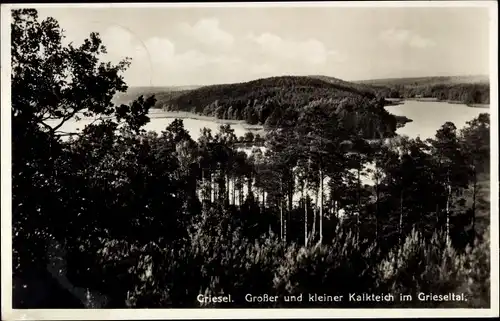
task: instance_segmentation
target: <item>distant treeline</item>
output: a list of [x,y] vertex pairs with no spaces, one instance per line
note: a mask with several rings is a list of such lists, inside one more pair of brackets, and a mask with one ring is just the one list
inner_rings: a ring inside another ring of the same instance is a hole
[[349,82],[333,77],[318,75],[312,76],[286,76],[265,78],[243,83],[226,84],[198,87],[139,87],[131,88],[125,93],[116,93],[115,104],[127,104],[141,96],[155,95],[157,102],[154,108],[181,111],[187,111],[223,119],[244,120],[251,124],[264,124],[275,106],[287,109],[292,106],[301,108],[313,100],[328,99],[333,102],[345,98],[362,97],[380,100],[387,98],[432,98],[442,101],[467,104],[489,104],[489,82],[486,76],[400,78],[370,80],[354,82]]
[[490,104],[489,84],[455,84],[453,85],[416,86],[404,86],[391,89],[388,98],[434,98],[441,101],[458,102],[466,104]]
[[473,76],[446,76],[424,77],[393,78],[377,79],[357,81],[353,82],[354,83],[362,85],[377,86],[395,86],[399,85],[406,86],[411,86],[416,85],[423,86],[428,85],[430,86],[442,84],[468,84],[485,83],[489,83],[489,77],[486,75],[477,75]]
[[437,77],[409,78],[378,80],[360,82],[359,85],[368,85],[372,86],[376,89],[378,97],[389,98],[434,98],[438,100],[468,104],[490,104],[490,98],[489,92],[490,88],[487,78],[478,76],[474,77]]

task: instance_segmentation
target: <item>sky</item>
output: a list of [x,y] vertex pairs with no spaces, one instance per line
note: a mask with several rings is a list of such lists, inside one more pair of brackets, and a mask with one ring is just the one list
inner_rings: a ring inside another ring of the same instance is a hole
[[50,16],[58,20],[66,35],[66,42],[80,43],[92,32],[99,32],[108,52],[103,59],[116,63],[125,57],[132,57],[132,64],[124,74],[128,86],[159,86],[200,85],[239,82],[271,76],[288,75],[325,75],[348,80],[361,80],[382,78],[489,74],[489,14],[487,8],[419,8],[287,7],[232,7],[206,8],[201,7],[125,8],[72,8],[68,7],[38,8],[40,19]]

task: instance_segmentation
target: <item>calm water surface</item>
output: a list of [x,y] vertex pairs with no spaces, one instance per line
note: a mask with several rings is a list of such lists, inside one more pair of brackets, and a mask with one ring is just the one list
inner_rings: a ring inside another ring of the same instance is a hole
[[[196,140],[200,137],[202,128],[206,128],[211,129],[213,135],[219,131],[219,127],[224,124],[230,124],[234,132],[237,137],[243,136],[248,131],[258,132],[262,130],[262,126],[254,126],[246,124],[242,121],[222,120],[216,119],[212,117],[208,117],[187,113],[166,112],[157,110],[152,110],[149,115],[150,121],[143,127],[147,131],[153,131],[159,133],[165,130],[167,126],[173,122],[177,118],[182,119],[185,128],[194,140]],[[79,132],[87,125],[92,123],[93,119],[87,118],[83,118],[78,121],[74,120],[67,121],[61,128],[60,131],[67,132]],[[48,125],[57,125],[57,121],[52,122]]]
[[[451,104],[440,102],[431,102],[405,101],[402,105],[388,106],[386,108],[390,113],[400,116],[405,116],[413,120],[414,122],[406,123],[404,127],[398,129],[397,133],[401,135],[406,135],[413,139],[419,136],[423,140],[434,136],[436,132],[445,122],[450,121],[454,123],[458,129],[465,127],[466,123],[476,117],[481,113],[490,113],[489,108],[475,108],[460,104]],[[203,127],[211,129],[213,133],[217,132],[221,124],[230,124],[238,138],[249,131],[261,131],[263,127],[248,125],[241,121],[219,120],[214,118],[185,113],[166,112],[154,110],[150,112],[150,121],[145,127],[146,130],[160,133],[162,131],[177,118],[183,119],[184,126],[194,140],[198,139]],[[79,131],[86,125],[91,123],[92,119],[83,119],[79,121],[69,121],[60,129],[69,132]]]
[[[406,123],[404,127],[398,129],[397,133],[401,135],[406,135],[413,139],[418,136],[422,139],[433,138],[437,131],[445,122],[450,121],[454,123],[457,128],[463,128],[466,124],[466,122],[476,117],[481,113],[490,113],[489,108],[476,108],[458,104],[451,104],[440,102],[431,102],[405,101],[403,104],[395,106],[387,106],[386,109],[392,114],[400,116],[405,116],[413,120],[414,122]],[[200,137],[201,129],[205,127],[211,129],[213,133],[217,132],[221,124],[230,124],[233,129],[235,134],[239,137],[244,135],[247,131],[262,131],[262,127],[248,125],[241,121],[225,120],[185,113],[167,112],[155,110],[150,112],[150,121],[144,128],[149,131],[161,132],[171,123],[177,118],[181,118],[184,123],[184,127],[195,141]],[[60,130],[68,132],[79,131],[93,120],[89,119],[83,119],[79,121],[67,121]]]
[[435,136],[437,130],[447,121],[453,122],[458,129],[462,128],[466,126],[466,122],[472,120],[481,113],[490,113],[489,108],[480,108],[470,107],[460,104],[452,104],[441,102],[431,102],[405,101],[403,105],[389,106],[385,108],[391,113],[400,116],[406,116],[414,122],[406,123],[404,127],[398,129],[397,133],[401,135],[405,135],[415,139],[418,135],[423,140],[430,138]]

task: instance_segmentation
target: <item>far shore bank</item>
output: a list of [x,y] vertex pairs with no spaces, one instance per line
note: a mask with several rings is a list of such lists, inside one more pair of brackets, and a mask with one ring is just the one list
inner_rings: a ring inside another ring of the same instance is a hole
[[385,106],[392,106],[403,105],[405,101],[427,102],[434,102],[452,104],[464,105],[468,107],[475,108],[484,108],[488,109],[490,108],[490,104],[467,104],[461,101],[443,100],[439,100],[438,98],[428,97],[426,98],[386,98],[386,100],[390,103]]
[[[175,119],[182,119],[192,125],[192,121],[197,122],[209,122],[211,125],[197,124],[196,126],[211,128],[217,128],[212,124],[223,125],[231,125],[237,132],[241,132],[242,129],[247,132],[251,132],[255,135],[265,136],[267,131],[262,124],[249,124],[244,120],[237,120],[219,119],[213,116],[208,116],[185,111],[169,111],[157,108],[153,108],[149,110],[148,116],[153,124],[149,127],[158,127],[158,125],[165,126]],[[386,99],[391,102],[383,107],[388,108],[395,107],[392,113],[398,120],[398,129],[405,127],[409,123],[413,123],[415,120],[406,116],[398,115],[400,112],[395,111],[401,107],[405,108],[404,106],[406,101],[411,102],[415,101],[420,102],[433,102],[429,100],[415,99]],[[489,105],[485,104],[474,104],[467,107],[489,109]],[[458,102],[450,102],[433,100],[434,102],[451,104],[466,105]],[[413,110],[420,110],[418,106],[406,105]],[[80,119],[85,122],[93,119],[89,117],[81,117]],[[164,125],[162,120],[166,120]],[[109,118],[113,118],[113,116],[109,116]],[[461,106],[456,107],[461,108]]]

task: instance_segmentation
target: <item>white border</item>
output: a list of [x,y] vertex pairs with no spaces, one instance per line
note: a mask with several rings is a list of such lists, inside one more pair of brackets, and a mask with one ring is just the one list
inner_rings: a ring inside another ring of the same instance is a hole
[[120,309],[86,310],[47,309],[17,310],[12,309],[12,264],[11,215],[1,215],[1,225],[2,235],[1,242],[2,320],[54,320],[73,319],[77,320],[118,319],[200,319],[209,318],[218,319],[231,318],[236,319],[251,318],[328,318],[347,317],[351,318],[372,317],[409,317],[413,318],[424,317],[490,317],[499,315],[499,291],[498,287],[499,257],[498,229],[499,223],[498,210],[499,206],[498,151],[498,10],[496,1],[396,1],[382,2],[367,1],[363,2],[299,2],[237,3],[173,3],[67,4],[10,4],[1,6],[1,145],[1,214],[11,213],[11,153],[10,82],[10,9],[24,7],[121,8],[136,8],[153,7],[157,8],[206,7],[214,8],[221,7],[345,7],[481,7],[490,9],[490,79],[491,151],[491,238],[491,309],[485,309]]
[[499,317],[499,220],[499,171],[498,167],[499,161],[498,159],[499,155],[498,137],[499,133],[498,122],[498,110],[499,106],[498,87],[498,60],[499,56],[498,47],[498,4],[496,1],[490,7],[490,103],[490,118],[491,122],[490,137],[490,149],[491,153],[490,164],[490,246],[491,250],[490,255],[491,261],[490,265],[491,303],[492,310],[496,308],[495,316]]
[[208,8],[243,7],[241,8],[258,7],[358,7],[451,7],[484,7],[493,8],[496,1],[492,0],[468,1],[440,1],[431,0],[427,1],[333,1],[317,1],[289,2],[285,1],[279,2],[275,1],[263,2],[203,2],[177,3],[94,3],[90,4],[80,3],[52,3],[42,4],[32,3],[14,4],[4,5],[12,8],[43,7],[58,7],[65,8],[69,7],[78,8],[169,8],[201,7]]

